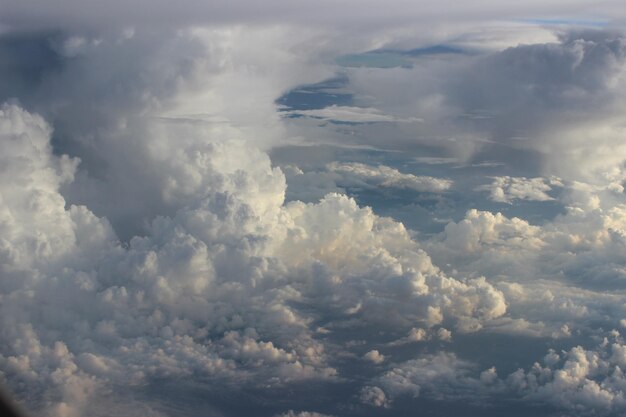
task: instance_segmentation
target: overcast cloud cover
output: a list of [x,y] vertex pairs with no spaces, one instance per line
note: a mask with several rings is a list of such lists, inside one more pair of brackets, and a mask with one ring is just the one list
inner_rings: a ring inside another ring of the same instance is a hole
[[426,1],[216,2],[42,2],[0,0],[0,384],[32,415],[55,417],[94,416],[253,416],[284,417],[397,416],[626,416],[626,169],[626,39],[623,29],[626,10],[620,2],[530,1],[521,6],[486,0],[463,5]]

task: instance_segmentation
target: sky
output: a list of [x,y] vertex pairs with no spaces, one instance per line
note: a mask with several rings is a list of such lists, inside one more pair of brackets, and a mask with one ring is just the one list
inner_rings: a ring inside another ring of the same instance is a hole
[[59,1],[0,0],[0,385],[29,415],[48,417],[197,417],[543,416],[547,417],[626,416],[626,231],[626,8],[618,1],[531,0],[520,4],[490,0],[463,2],[414,0],[270,1]]

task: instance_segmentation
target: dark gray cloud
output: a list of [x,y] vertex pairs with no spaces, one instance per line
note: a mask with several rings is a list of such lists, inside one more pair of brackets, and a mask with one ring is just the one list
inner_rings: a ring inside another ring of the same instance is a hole
[[[93,0],[86,4],[77,0],[64,0],[52,6],[29,1],[3,0],[3,23],[15,28],[42,28],[57,27],[87,30],[115,28],[123,28],[130,25],[183,26],[207,24],[270,24],[290,22],[330,26],[349,26],[365,28],[390,27],[419,23],[428,24],[434,22],[471,22],[496,19],[526,19],[547,16],[563,17],[564,6],[568,9],[567,17],[574,19],[580,15],[582,21],[588,14],[597,15],[599,9],[581,1],[556,1],[549,4],[534,0],[521,5],[503,4],[487,0],[476,2],[470,6],[441,2],[395,0],[391,5],[384,5],[379,2],[347,0],[339,2],[325,0],[315,3],[294,3],[283,0],[270,0],[261,4],[245,1],[220,1],[208,3],[186,0],[175,6],[163,0],[152,1],[140,0],[129,2],[118,0],[104,4]],[[608,14],[601,17],[617,19],[623,15],[616,2],[609,2],[602,7]]]
[[623,68],[624,52],[624,42],[619,33],[594,32],[570,33],[562,36],[559,43],[536,45],[523,45],[507,49],[479,61],[469,67],[466,73],[453,80],[448,97],[453,105],[459,106],[461,111],[470,114],[479,110],[486,112],[485,125],[492,140],[510,142],[522,137],[529,139],[553,135],[568,121],[582,124],[608,120],[621,109],[622,97],[615,90]]
[[370,124],[363,126],[354,123],[348,126],[326,124],[327,135],[337,142],[372,146],[377,148],[422,154],[427,151],[437,157],[454,157],[466,162],[477,163],[485,161],[503,163],[512,168],[517,176],[564,175],[590,181],[605,170],[605,165],[619,166],[624,159],[620,133],[624,103],[620,93],[623,82],[624,42],[620,31],[594,30],[561,32],[548,43],[521,44],[493,52],[417,59],[409,68],[348,68],[343,70],[347,81],[342,94],[352,94],[350,104],[331,103],[326,108],[295,113],[313,120],[291,119],[296,133],[315,131],[322,120],[370,120]]

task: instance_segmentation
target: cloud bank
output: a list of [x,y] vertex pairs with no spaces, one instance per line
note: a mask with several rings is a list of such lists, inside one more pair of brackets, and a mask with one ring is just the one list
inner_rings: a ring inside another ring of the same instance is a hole
[[[48,416],[102,416],[250,415],[296,417],[399,415],[420,410],[438,416],[466,411],[469,415],[622,415],[624,411],[624,342],[621,335],[626,313],[626,201],[624,197],[623,102],[624,40],[614,28],[587,30],[517,21],[531,14],[550,15],[564,4],[507,7],[486,2],[474,11],[456,7],[447,21],[431,21],[432,33],[407,24],[413,17],[433,20],[420,4],[364,7],[348,2],[294,7],[277,0],[259,8],[246,3],[170,6],[133,4],[122,14],[119,4],[86,8],[67,1],[54,10],[10,2],[3,12],[0,39],[0,243],[0,382],[34,414]],[[464,53],[417,56],[408,66],[341,67],[339,57],[382,49],[404,51],[443,42]],[[300,90],[299,108],[281,106],[280,98]],[[349,23],[321,22],[330,7]],[[588,15],[581,4],[571,16]],[[466,22],[448,33],[449,22]],[[311,24],[299,24],[312,12]],[[477,22],[493,25],[481,31]]]
[[[445,276],[417,246],[400,223],[376,216],[347,197],[330,194],[317,204],[293,203],[283,206],[285,179],[264,154],[237,146],[234,142],[208,144],[195,152],[195,159],[206,171],[204,178],[212,181],[205,193],[170,217],[157,217],[150,226],[149,234],[121,245],[107,220],[95,216],[86,206],[67,205],[58,190],[63,182],[72,180],[78,160],[52,155],[49,126],[41,119],[12,104],[2,108],[3,166],[3,291],[3,374],[9,386],[38,384],[26,391],[29,404],[54,415],[89,414],[90,397],[108,389],[145,384],[155,377],[195,376],[241,384],[268,381],[272,386],[307,379],[334,379],[339,377],[312,323],[318,322],[330,334],[343,327],[390,326],[401,328],[415,321],[432,328],[445,320],[491,320],[507,312],[503,294],[482,279],[463,282]],[[237,165],[218,166],[228,160]]]

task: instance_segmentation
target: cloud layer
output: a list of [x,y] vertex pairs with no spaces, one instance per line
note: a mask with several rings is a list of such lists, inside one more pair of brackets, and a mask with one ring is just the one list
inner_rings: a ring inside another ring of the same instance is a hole
[[[351,24],[315,23],[330,4],[315,5],[312,24],[297,24],[313,6],[298,8],[272,1],[257,19],[247,3],[150,7],[156,12],[137,18],[146,5],[133,5],[119,22],[120,6],[90,9],[67,2],[58,11],[33,9],[26,3],[8,5],[0,38],[0,69],[0,274],[0,380],[32,413],[50,416],[98,416],[255,415],[289,417],[396,415],[421,409],[436,416],[463,410],[472,415],[501,415],[507,411],[540,415],[623,415],[625,346],[620,332],[626,325],[626,209],[622,136],[624,41],[619,31],[558,29],[555,33],[526,21],[493,23],[495,18],[526,17],[526,9],[500,6],[488,13],[489,1],[464,21],[460,7],[449,18],[467,24],[445,36],[447,22],[434,22],[431,36],[403,24],[422,9],[416,5],[357,7],[349,1],[335,6],[340,16],[356,12]],[[408,66],[341,67],[339,57],[374,50],[409,51],[429,43],[451,43],[463,53],[416,56]],[[283,108],[277,103],[292,91],[300,91],[300,108]],[[538,13],[557,9],[532,3],[528,10]],[[488,20],[495,26],[480,31],[475,22]],[[378,22],[370,32],[359,28],[367,21]],[[171,14],[172,25],[158,25]]]
[[[279,385],[304,379],[333,379],[339,376],[316,333],[322,332],[332,345],[332,334],[343,327],[393,326],[400,329],[418,321],[431,328],[446,320],[491,320],[507,312],[503,294],[482,279],[461,282],[445,276],[415,244],[401,224],[377,216],[345,196],[330,194],[317,204],[292,203],[283,207],[285,182],[281,171],[271,168],[268,157],[230,142],[206,144],[193,158],[206,170],[203,177],[211,182],[195,200],[169,217],[155,218],[146,237],[133,237],[127,245],[120,244],[108,222],[81,206],[66,207],[58,188],[65,181],[71,181],[78,161],[53,155],[49,142],[50,129],[42,119],[15,106],[5,105],[2,110],[3,142],[9,145],[3,156],[3,259],[3,341],[2,365],[8,386],[38,383],[27,390],[29,404],[57,415],[82,414],[93,396],[109,384],[120,390],[127,384],[141,385],[153,378],[193,375],[215,381]],[[40,398],[38,390],[49,393]]]

